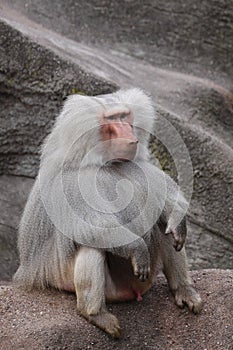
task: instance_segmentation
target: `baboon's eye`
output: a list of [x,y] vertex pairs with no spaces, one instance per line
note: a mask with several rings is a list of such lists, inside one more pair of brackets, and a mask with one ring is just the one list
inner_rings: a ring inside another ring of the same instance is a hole
[[111,115],[105,118],[111,121],[115,120],[116,118],[116,116],[115,115]]

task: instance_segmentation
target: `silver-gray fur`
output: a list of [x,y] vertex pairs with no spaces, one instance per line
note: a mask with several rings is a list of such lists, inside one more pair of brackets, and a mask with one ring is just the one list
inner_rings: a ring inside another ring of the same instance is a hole
[[[120,328],[117,318],[108,312],[105,303],[111,301],[137,299],[150,288],[160,260],[177,305],[181,307],[185,304],[196,313],[201,309],[201,298],[191,285],[189,276],[184,245],[186,234],[185,214],[187,209],[187,204],[176,183],[168,176],[149,162],[148,144],[149,134],[144,130],[152,130],[155,116],[151,99],[139,89],[128,89],[104,96],[91,97],[74,95],[69,97],[50,134],[45,141],[42,150],[40,171],[30,195],[22,217],[19,229],[18,247],[20,255],[20,265],[14,277],[15,282],[27,289],[52,287],[76,292],[78,311],[91,322],[115,337],[120,337]],[[119,110],[124,106],[132,111],[134,118],[134,128],[140,144],[134,162],[104,163],[102,155],[102,148],[98,116],[105,110]],[[93,207],[88,203],[89,193],[93,194],[91,178],[95,179],[95,188],[104,202],[109,204],[109,212],[102,210],[98,200],[93,200]],[[119,204],[116,200],[121,195],[131,199],[126,207],[123,202]],[[86,201],[75,174],[80,177],[87,201]],[[131,181],[132,188],[128,189],[127,183],[121,180]],[[89,183],[91,190],[85,192]],[[59,182],[62,178],[62,192]],[[133,198],[129,197],[133,188]],[[68,205],[64,203],[64,194]],[[117,210],[122,206],[125,210]]]

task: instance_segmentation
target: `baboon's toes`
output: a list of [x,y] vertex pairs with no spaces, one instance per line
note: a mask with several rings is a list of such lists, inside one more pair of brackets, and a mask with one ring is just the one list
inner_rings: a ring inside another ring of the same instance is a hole
[[186,305],[187,305],[190,310],[194,313],[196,314],[200,312],[202,307],[202,301],[200,296],[192,286],[180,286],[175,292],[175,302],[178,307],[183,308],[185,304]]

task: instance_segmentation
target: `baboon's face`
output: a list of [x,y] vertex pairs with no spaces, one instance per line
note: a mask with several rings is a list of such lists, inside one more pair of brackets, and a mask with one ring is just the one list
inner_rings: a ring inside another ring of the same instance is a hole
[[100,119],[102,141],[104,141],[104,148],[106,161],[126,161],[133,160],[136,154],[137,148],[138,140],[134,133],[133,124],[133,116],[131,111],[127,108],[122,108],[118,110],[116,109],[104,112]]

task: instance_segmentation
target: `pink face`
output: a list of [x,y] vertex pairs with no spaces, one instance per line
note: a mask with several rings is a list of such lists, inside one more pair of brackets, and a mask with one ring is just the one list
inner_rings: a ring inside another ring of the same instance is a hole
[[123,108],[119,110],[115,109],[107,112],[104,112],[100,119],[102,140],[104,143],[106,159],[108,161],[120,160],[122,161],[133,160],[136,154],[138,141],[134,133],[133,126],[133,116],[131,112],[128,108]]

